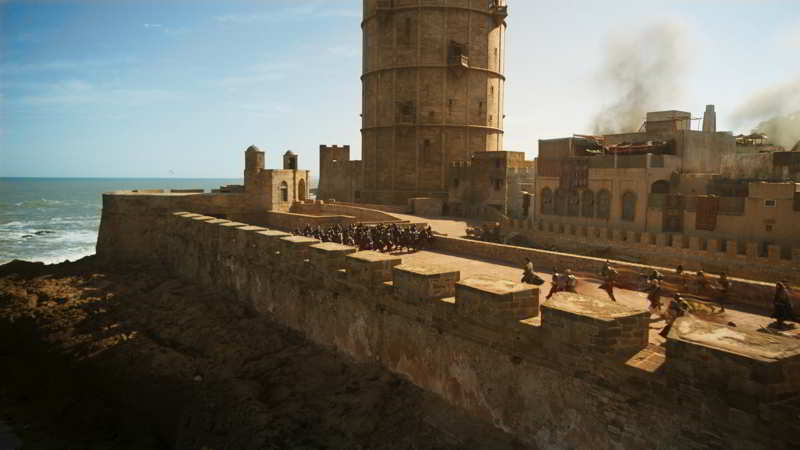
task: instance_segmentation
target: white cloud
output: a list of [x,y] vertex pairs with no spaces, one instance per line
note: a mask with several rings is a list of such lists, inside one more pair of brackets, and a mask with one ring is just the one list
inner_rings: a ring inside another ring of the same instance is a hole
[[0,64],[0,73],[11,75],[15,75],[42,72],[98,70],[99,69],[122,65],[127,65],[135,63],[139,60],[129,56],[102,59],[88,60],[64,60],[44,61],[28,63],[6,63]]
[[161,28],[164,26],[161,24],[155,24],[145,23],[143,26],[146,28]]
[[354,18],[361,17],[361,11],[357,9],[339,8],[331,8],[326,5],[322,5],[317,2],[307,2],[303,4],[281,9],[276,9],[268,12],[248,13],[243,14],[239,13],[227,14],[215,17],[216,21],[229,24],[244,24],[261,23],[282,21],[294,18],[306,18],[310,16],[325,17],[339,17]]
[[92,105],[97,106],[102,105],[120,107],[137,107],[171,100],[177,97],[176,93],[159,89],[150,89],[119,87],[94,84],[79,80],[64,80],[53,83],[43,85],[36,94],[24,96],[18,99],[19,103],[31,106],[73,106]]
[[296,64],[282,63],[274,64],[256,64],[245,68],[239,73],[228,75],[212,81],[212,85],[222,88],[233,89],[243,87],[249,87],[253,85],[262,85],[279,80],[287,78],[292,70],[296,68]]

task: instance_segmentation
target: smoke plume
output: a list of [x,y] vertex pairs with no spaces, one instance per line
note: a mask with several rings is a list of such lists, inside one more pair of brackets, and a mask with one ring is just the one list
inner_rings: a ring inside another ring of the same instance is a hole
[[595,134],[637,131],[643,122],[647,111],[653,111],[665,103],[674,100],[681,90],[680,82],[686,65],[685,56],[690,53],[685,30],[676,24],[665,23],[651,26],[637,33],[628,32],[610,37],[607,46],[606,58],[599,73],[600,89],[617,96],[618,100],[607,107],[596,115],[593,128]]
[[747,123],[760,122],[752,131],[765,134],[769,137],[771,144],[784,146],[789,151],[800,139],[800,76],[797,79],[763,89],[753,95],[736,109],[731,117],[734,127],[740,127]]

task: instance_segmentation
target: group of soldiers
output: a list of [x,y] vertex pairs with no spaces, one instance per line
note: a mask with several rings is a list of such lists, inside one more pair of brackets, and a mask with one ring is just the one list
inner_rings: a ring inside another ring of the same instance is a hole
[[466,238],[490,242],[501,242],[501,227],[499,223],[486,223],[479,227],[468,227],[466,230]]
[[[692,310],[692,303],[714,305],[720,312],[724,312],[731,293],[731,282],[723,271],[716,282],[709,280],[703,271],[697,271],[693,278],[681,266],[677,266],[676,273],[679,277],[679,286],[672,286],[668,290],[663,284],[665,275],[654,269],[645,278],[644,288],[628,287],[634,290],[642,290],[647,293],[651,313],[663,316],[667,324],[660,334],[666,336],[675,320]],[[775,289],[772,317],[776,319],[775,327],[786,328],[784,321],[797,321],[793,311],[787,282],[778,282]],[[562,291],[576,292],[577,280],[570,269],[560,271],[554,267],[551,289],[546,298],[550,298],[554,293]],[[619,286],[619,273],[607,259],[600,271],[602,283],[599,287],[606,292],[611,300],[615,302],[614,288]],[[522,283],[540,285],[545,282],[534,273],[532,261],[528,257],[523,272]],[[662,298],[670,289],[674,292],[666,310],[662,311]],[[707,299],[714,299],[710,303]]]
[[433,232],[430,226],[424,226],[418,227],[413,224],[407,227],[394,224],[383,224],[371,225],[357,224],[341,225],[337,224],[323,229],[321,226],[314,228],[307,224],[302,230],[295,230],[295,234],[314,238],[324,242],[332,242],[357,247],[359,251],[372,250],[383,252],[389,252],[403,250],[414,251],[430,247],[434,238]]

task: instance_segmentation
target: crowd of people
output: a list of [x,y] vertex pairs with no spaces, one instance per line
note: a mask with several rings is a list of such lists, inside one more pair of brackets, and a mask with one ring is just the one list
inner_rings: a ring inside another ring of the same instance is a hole
[[[655,269],[645,276],[644,288],[632,286],[628,289],[641,290],[647,293],[650,312],[664,317],[667,324],[660,334],[665,337],[675,320],[695,308],[708,309],[721,313],[725,313],[725,305],[730,301],[729,297],[732,285],[725,272],[721,273],[715,282],[708,279],[701,269],[693,277],[683,270],[681,265],[675,269],[678,276],[678,285],[668,288],[663,285],[664,275]],[[772,317],[777,320],[772,326],[779,328],[792,328],[784,322],[798,320],[793,311],[787,282],[777,282],[775,288]],[[560,270],[554,267],[550,291],[546,296],[547,300],[558,291],[576,292],[577,280],[570,269]],[[618,286],[619,272],[607,260],[600,270],[602,284],[598,287],[605,291],[613,302],[617,301],[613,291]],[[544,281],[534,273],[532,261],[527,257],[521,282],[540,286]],[[674,292],[667,308],[663,311],[662,296],[667,295],[672,289]]]
[[414,224],[407,226],[402,226],[394,224],[379,224],[373,225],[355,224],[341,225],[337,224],[326,228],[319,226],[314,228],[307,224],[303,229],[295,230],[295,234],[314,238],[324,242],[332,242],[357,247],[359,251],[372,250],[383,252],[389,252],[405,250],[416,251],[425,248],[430,248],[434,238],[433,232],[430,226],[422,226],[418,227]]

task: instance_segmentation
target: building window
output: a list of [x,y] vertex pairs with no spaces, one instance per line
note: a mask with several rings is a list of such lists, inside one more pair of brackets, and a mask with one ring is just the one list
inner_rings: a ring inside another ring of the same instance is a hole
[[766,231],[769,232],[773,231],[773,226],[774,225],[768,224],[766,226]]
[[565,215],[566,205],[566,197],[565,192],[561,189],[556,189],[554,197],[554,214],[560,216]]
[[282,202],[288,202],[288,186],[287,184],[284,180],[280,185],[280,197]]
[[541,192],[541,213],[549,215],[549,214],[553,214],[553,194],[551,189],[546,187]]
[[611,195],[609,191],[604,189],[597,193],[596,202],[596,217],[600,219],[609,219],[610,215]]
[[594,217],[594,193],[590,190],[584,190],[582,194],[581,203],[582,216],[588,218]]
[[765,200],[764,203],[764,207],[776,207],[777,203],[776,200]]
[[623,194],[622,199],[622,220],[629,221],[635,221],[636,195],[632,192],[628,191]]
[[501,168],[501,161],[500,159],[496,159],[495,162],[495,167],[497,168]]
[[492,182],[493,185],[495,190],[499,190],[501,189],[503,184],[503,180],[501,179],[493,179]]
[[567,195],[567,215],[569,216],[578,217],[580,210],[580,199],[578,191],[570,191]]
[[452,185],[454,188],[458,188],[459,186],[460,180],[458,178],[454,178],[453,181]]

